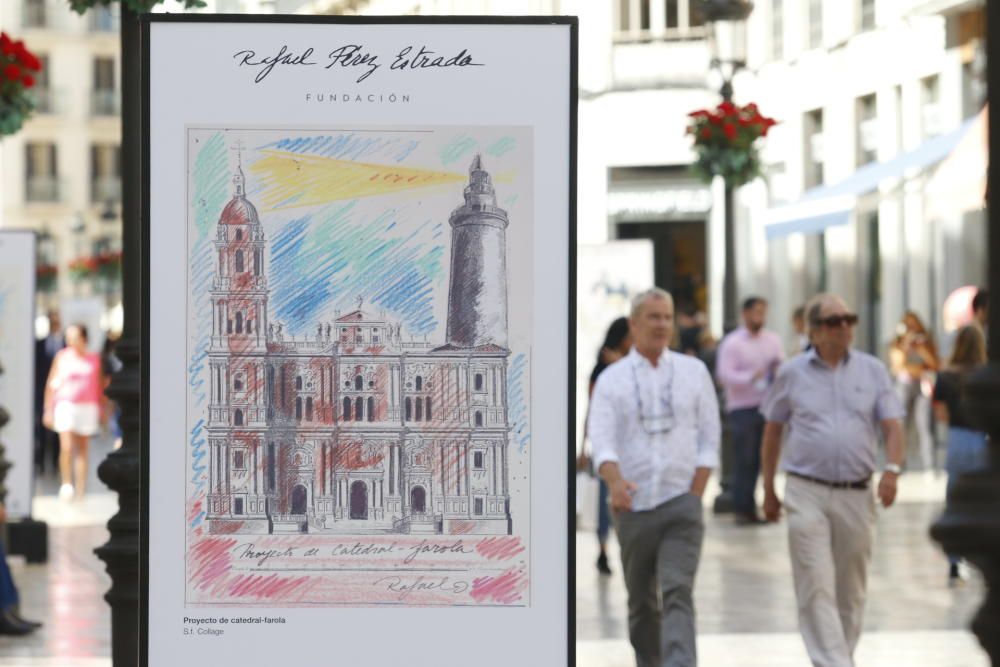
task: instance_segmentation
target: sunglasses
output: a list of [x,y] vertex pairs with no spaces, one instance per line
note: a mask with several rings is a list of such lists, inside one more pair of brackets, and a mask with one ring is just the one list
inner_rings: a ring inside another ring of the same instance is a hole
[[817,320],[816,324],[832,328],[838,328],[845,324],[849,326],[853,326],[857,324],[859,320],[858,315],[851,313],[839,315],[833,315]]

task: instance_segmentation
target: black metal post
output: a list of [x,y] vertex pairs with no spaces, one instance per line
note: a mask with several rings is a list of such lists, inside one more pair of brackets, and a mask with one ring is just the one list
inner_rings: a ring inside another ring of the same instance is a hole
[[113,379],[106,394],[121,407],[122,447],[108,456],[97,469],[100,479],[119,496],[119,511],[108,523],[109,541],[94,551],[106,564],[113,585],[104,597],[112,608],[112,662],[115,667],[131,667],[139,665],[140,629],[140,575],[139,560],[140,538],[140,461],[142,422],[140,282],[141,240],[140,236],[141,98],[140,31],[137,14],[124,3],[120,3],[121,14],[122,168],[123,191],[122,196],[122,288],[124,319],[123,334],[115,350],[123,366]]
[[[993,296],[994,303],[989,310],[989,364],[967,383],[964,397],[978,426],[990,435],[990,463],[986,470],[961,476],[952,489],[945,512],[931,528],[931,534],[948,552],[963,556],[983,573],[987,585],[986,598],[972,624],[972,630],[990,657],[993,667],[1000,667],[1000,338],[1000,308],[996,303],[1000,290],[1000,206],[987,204],[989,260],[988,288]],[[987,193],[1000,192],[1000,165],[997,161],[997,139],[995,133],[989,133],[990,157],[987,176]],[[987,39],[987,70],[1000,64],[1000,40]],[[987,34],[1000,35],[1000,11],[991,12],[984,6],[987,16]],[[996,104],[991,104],[988,113],[989,128],[1000,127],[1000,111]]]

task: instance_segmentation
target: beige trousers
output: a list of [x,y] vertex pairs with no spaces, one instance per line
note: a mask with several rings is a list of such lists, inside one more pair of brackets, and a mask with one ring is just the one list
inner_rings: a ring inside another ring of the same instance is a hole
[[866,592],[867,574],[872,548],[876,515],[872,490],[834,489],[789,475],[787,483],[784,504],[788,519],[789,543],[801,634],[814,667],[854,667],[853,653],[860,636]]

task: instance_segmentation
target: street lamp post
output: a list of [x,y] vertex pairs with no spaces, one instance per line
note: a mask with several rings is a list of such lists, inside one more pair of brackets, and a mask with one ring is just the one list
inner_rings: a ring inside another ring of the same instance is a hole
[[[753,8],[753,3],[746,0],[700,0],[698,4],[707,24],[711,27],[712,68],[720,73],[722,82],[719,92],[724,101],[732,103],[733,93],[732,81],[737,72],[746,66],[745,41],[745,22]],[[724,178],[724,253],[723,304],[723,329],[726,334],[737,327],[736,262],[734,220],[734,187],[729,178]],[[721,450],[720,493],[714,501],[714,512],[719,513],[732,511],[731,475],[733,464],[732,442],[729,432],[725,428]]]
[[[1000,667],[1000,337],[1000,309],[995,303],[989,310],[989,364],[966,383],[964,397],[977,427],[989,434],[990,452],[988,469],[963,475],[953,484],[944,513],[931,528],[931,534],[948,552],[963,556],[981,571],[987,583],[986,598],[972,624],[972,629],[991,658],[992,665]],[[989,263],[988,287],[995,302],[1000,294],[1000,207],[987,204]],[[1000,164],[994,159],[990,159],[987,172],[987,192],[1000,193]],[[997,68],[1000,61],[1000,41],[991,38],[987,43],[987,69]],[[1000,34],[1000,12],[987,10],[987,34]],[[1000,107],[995,103],[989,106],[989,127],[1000,127]],[[991,133],[989,138],[991,158],[995,157],[996,133]]]

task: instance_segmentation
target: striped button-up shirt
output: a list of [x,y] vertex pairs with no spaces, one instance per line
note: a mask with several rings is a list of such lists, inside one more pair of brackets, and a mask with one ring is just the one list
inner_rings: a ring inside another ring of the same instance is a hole
[[835,482],[859,481],[868,477],[876,470],[876,451],[879,424],[882,420],[903,418],[905,412],[894,390],[887,369],[877,358],[854,349],[833,369],[819,358],[814,348],[791,359],[782,366],[760,409],[767,422],[788,423],[788,433],[785,445],[782,466],[784,470]]
[[618,463],[623,478],[638,485],[631,502],[634,511],[648,510],[689,491],[696,467],[717,468],[720,433],[719,410],[714,386],[706,366],[698,359],[664,350],[655,367],[634,349],[627,356],[610,366],[599,376],[591,399],[587,429],[591,442],[594,463],[597,469],[605,462]]

